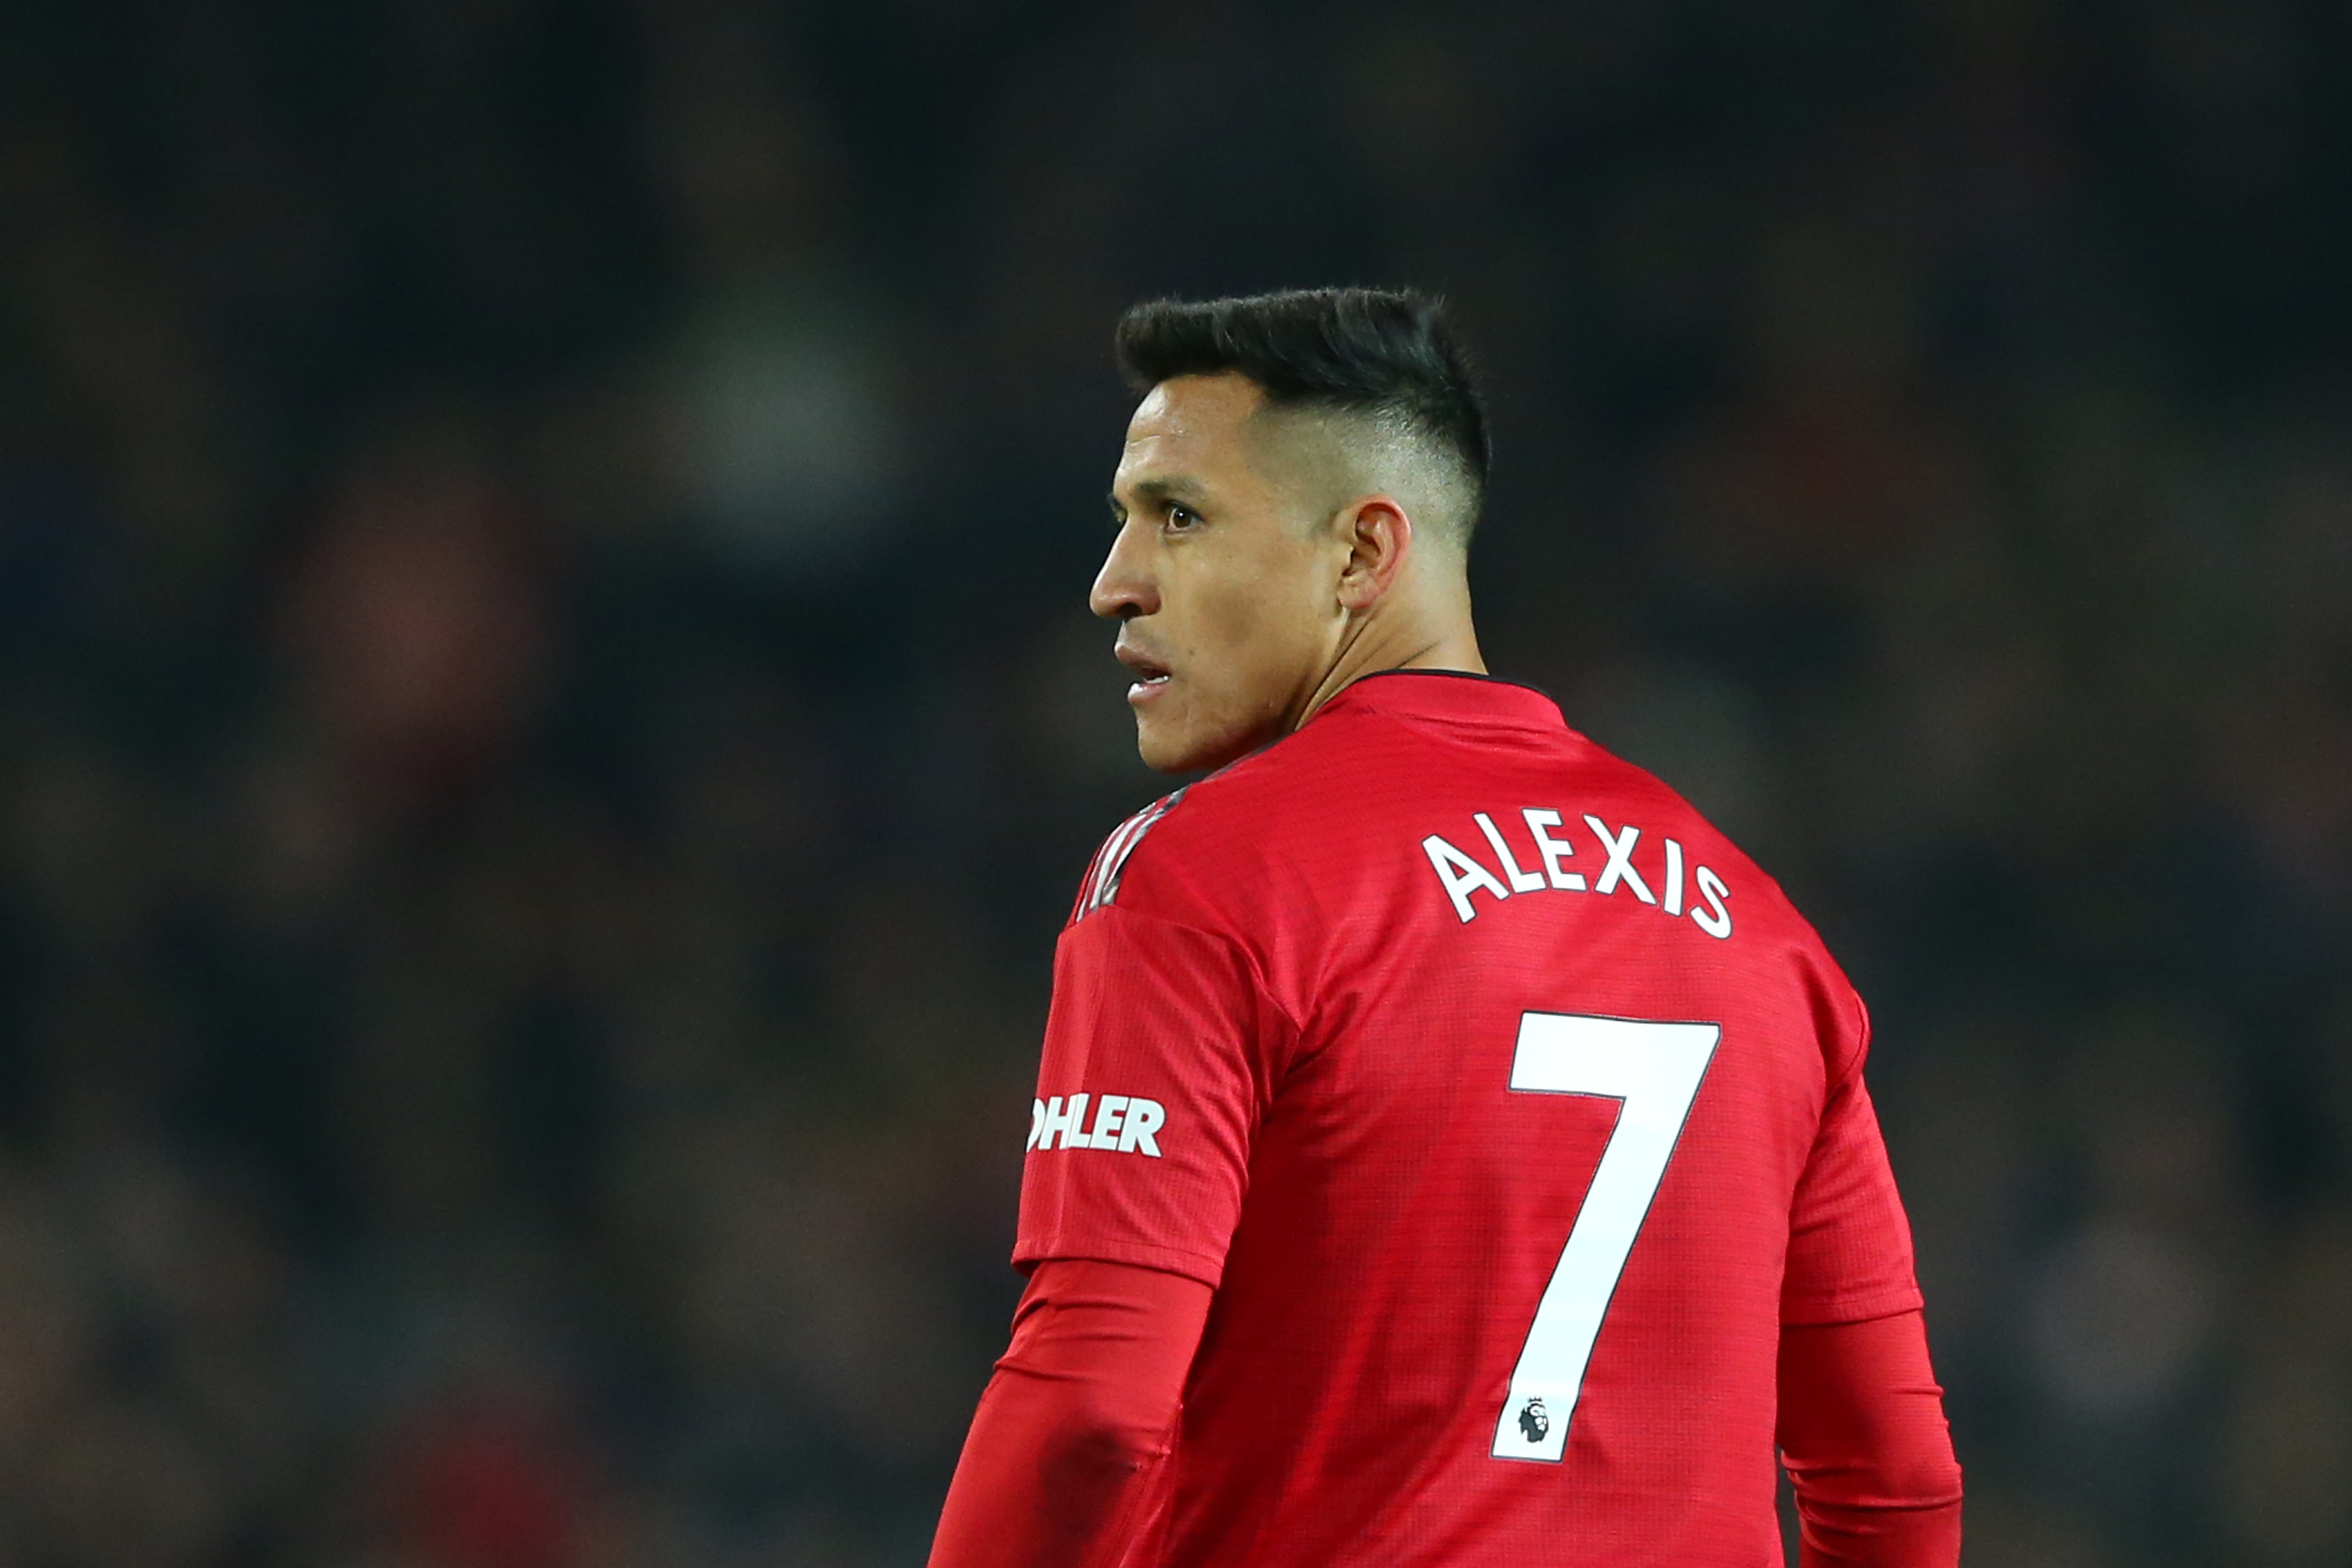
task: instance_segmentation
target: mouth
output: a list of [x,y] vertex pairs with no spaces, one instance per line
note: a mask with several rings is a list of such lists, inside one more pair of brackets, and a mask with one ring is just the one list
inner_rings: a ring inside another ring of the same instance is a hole
[[1165,689],[1173,676],[1169,667],[1131,647],[1122,645],[1115,648],[1115,657],[1137,678],[1127,693],[1130,704],[1146,701]]

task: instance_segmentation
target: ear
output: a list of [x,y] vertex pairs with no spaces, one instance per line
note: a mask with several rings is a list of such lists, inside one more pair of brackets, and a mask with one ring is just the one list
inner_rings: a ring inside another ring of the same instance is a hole
[[1409,514],[1395,498],[1382,492],[1351,502],[1336,520],[1337,532],[1349,550],[1337,585],[1338,601],[1343,609],[1359,614],[1370,609],[1390,592],[1412,551],[1414,529]]

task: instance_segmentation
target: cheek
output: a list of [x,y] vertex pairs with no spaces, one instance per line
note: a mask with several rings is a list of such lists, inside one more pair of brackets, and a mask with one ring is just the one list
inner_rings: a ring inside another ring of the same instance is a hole
[[1257,711],[1286,703],[1313,659],[1320,626],[1313,612],[1313,601],[1294,562],[1281,561],[1236,577],[1201,602],[1199,644],[1208,679],[1202,684],[1218,694],[1221,707]]
[[1207,595],[1202,607],[1199,635],[1202,651],[1229,672],[1236,660],[1246,659],[1264,637],[1268,617],[1245,584],[1227,585],[1223,592]]

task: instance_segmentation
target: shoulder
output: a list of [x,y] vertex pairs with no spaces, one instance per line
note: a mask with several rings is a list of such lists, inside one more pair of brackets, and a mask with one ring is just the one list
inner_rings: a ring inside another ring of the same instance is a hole
[[1329,790],[1356,727],[1318,723],[1154,801],[1128,817],[1108,835],[1090,861],[1071,911],[1072,923],[1112,905],[1189,924],[1226,925],[1268,893],[1305,835],[1330,826]]
[[1106,837],[1090,860],[1082,880],[1069,917],[1071,924],[1118,901],[1129,861],[1151,833],[1186,797],[1193,786],[1185,786],[1170,793],[1126,818]]
[[1646,874],[1660,884],[1661,907],[1687,916],[1710,935],[1728,942],[1737,931],[1741,951],[1780,953],[1832,973],[1838,987],[1850,990],[1817,931],[1798,908],[1784,886],[1684,795],[1656,775],[1589,741],[1582,742],[1573,793],[1577,802],[1562,836],[1577,837],[1580,818],[1604,866],[1622,858],[1626,879]]

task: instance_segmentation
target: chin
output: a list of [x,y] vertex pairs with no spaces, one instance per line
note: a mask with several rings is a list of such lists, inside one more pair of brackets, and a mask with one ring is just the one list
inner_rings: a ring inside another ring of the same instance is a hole
[[1225,765],[1252,751],[1259,742],[1249,735],[1178,725],[1138,717],[1138,749],[1142,761],[1154,771],[1171,774],[1206,771]]

